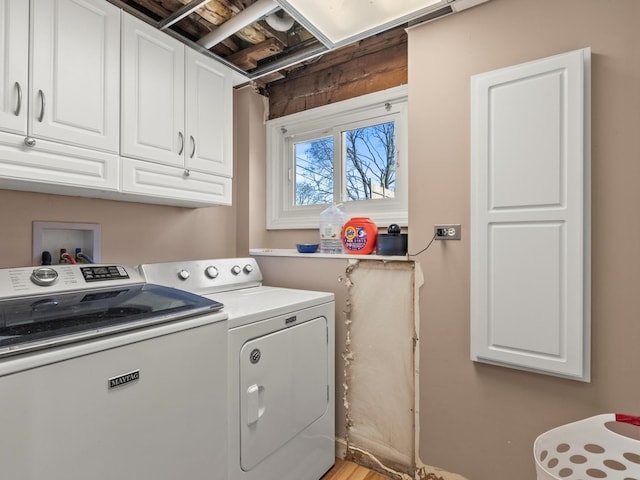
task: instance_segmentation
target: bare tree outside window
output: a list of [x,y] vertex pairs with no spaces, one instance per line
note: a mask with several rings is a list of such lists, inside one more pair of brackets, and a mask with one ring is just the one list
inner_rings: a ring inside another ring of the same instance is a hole
[[344,132],[344,142],[346,146],[346,188],[347,200],[352,201],[386,198],[394,198],[395,170],[396,158],[395,154],[394,123],[390,122],[382,124],[375,125]]
[[296,177],[295,202],[296,206],[307,205],[330,204],[336,201],[353,201],[390,198],[395,196],[396,151],[395,146],[395,125],[393,121],[381,124],[374,125],[342,132],[342,149],[345,159],[345,198],[334,194],[334,144],[333,137],[325,137],[295,144]]
[[334,173],[333,158],[333,137],[325,137],[318,139],[295,144],[296,178],[295,201],[296,206],[307,205],[329,204],[333,202],[333,177]]

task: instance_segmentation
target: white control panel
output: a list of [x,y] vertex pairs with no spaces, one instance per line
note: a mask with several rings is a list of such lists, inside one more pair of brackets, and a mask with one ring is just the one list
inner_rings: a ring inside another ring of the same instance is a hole
[[201,295],[261,285],[263,280],[261,272],[254,258],[231,258],[227,259],[197,260],[193,261],[158,263],[141,265],[140,268],[147,282],[185,290]]
[[116,265],[106,265],[70,264],[35,267],[24,267],[0,269],[0,299],[12,298],[25,295],[34,295],[63,292],[90,288],[94,288],[128,284],[137,284],[144,283],[144,278],[135,267]]

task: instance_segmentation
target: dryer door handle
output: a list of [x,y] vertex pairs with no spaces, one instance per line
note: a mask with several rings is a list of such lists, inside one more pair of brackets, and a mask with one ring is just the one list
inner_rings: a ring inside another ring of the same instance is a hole
[[264,386],[260,386],[255,384],[248,387],[246,391],[246,403],[247,413],[246,417],[247,425],[251,425],[259,420],[263,415],[265,411],[264,402]]

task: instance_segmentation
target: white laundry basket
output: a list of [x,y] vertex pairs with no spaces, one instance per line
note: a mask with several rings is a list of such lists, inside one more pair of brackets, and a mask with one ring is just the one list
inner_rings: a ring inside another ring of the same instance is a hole
[[640,417],[612,413],[599,415],[555,428],[540,435],[534,443],[534,455],[536,463],[537,480],[590,480],[597,479],[620,480],[640,480]]

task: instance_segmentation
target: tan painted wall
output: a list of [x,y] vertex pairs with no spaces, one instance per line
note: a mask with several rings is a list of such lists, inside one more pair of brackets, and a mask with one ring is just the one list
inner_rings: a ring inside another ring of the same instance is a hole
[[234,198],[233,202],[237,210],[237,251],[238,257],[248,255],[249,249],[257,245],[264,245],[265,222],[266,216],[265,208],[257,208],[256,205],[264,204],[266,184],[265,141],[264,115],[265,107],[263,97],[257,95],[251,86],[246,86],[234,92]]
[[[492,0],[482,6],[409,31],[410,165],[410,249],[415,250],[431,236],[433,223],[462,223],[462,242],[437,243],[419,258],[425,273],[425,285],[421,292],[422,331],[421,394],[421,460],[462,474],[474,480],[529,480],[535,478],[532,446],[536,436],[554,426],[602,412],[640,413],[640,323],[639,319],[640,218],[636,212],[640,203],[640,148],[640,57],[637,50],[640,43],[640,3],[634,0],[605,1],[597,0]],[[583,47],[592,47],[592,224],[592,382],[588,384],[470,362],[469,357],[469,241],[470,75]]]
[[187,259],[210,258],[236,256],[235,207],[217,207],[193,209],[84,198],[0,190],[0,268],[31,265],[32,259],[32,221],[97,223],[101,225],[102,259],[104,263],[134,264]]

